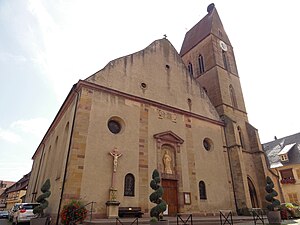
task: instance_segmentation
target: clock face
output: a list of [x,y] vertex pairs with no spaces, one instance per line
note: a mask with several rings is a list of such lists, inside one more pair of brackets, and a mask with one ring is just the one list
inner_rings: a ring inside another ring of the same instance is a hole
[[226,44],[222,41],[220,40],[219,42],[220,46],[223,51],[227,51],[227,49],[228,49]]

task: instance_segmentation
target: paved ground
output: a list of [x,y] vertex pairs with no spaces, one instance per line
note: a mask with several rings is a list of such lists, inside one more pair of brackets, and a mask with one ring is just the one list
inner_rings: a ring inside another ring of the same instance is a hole
[[[120,218],[120,222],[116,222],[116,219],[100,219],[89,222],[87,221],[84,223],[87,225],[114,225],[112,224],[121,225],[126,225],[145,224],[149,224],[149,218],[140,218],[137,224],[137,221],[133,222],[135,218]],[[193,217],[193,225],[219,225],[221,224],[220,219],[219,217]],[[255,224],[252,217],[240,216],[234,216],[233,219],[233,224],[244,225],[253,225]],[[300,219],[296,219],[298,220],[288,220],[282,221],[282,225],[300,225]],[[169,220],[169,224],[172,225],[177,225],[177,219],[176,217],[166,217],[165,219]],[[186,221],[187,218],[183,218],[183,221],[179,220],[178,225],[190,225],[192,224],[190,220]],[[264,219],[264,221],[265,225],[269,225],[267,219]],[[261,221],[257,221],[256,225],[261,225],[262,223]],[[228,224],[228,222],[224,223],[225,222],[223,219],[223,225]]]
[[[201,218],[197,217],[199,218],[193,218],[193,225],[220,225],[220,222],[218,217],[209,217]],[[237,217],[233,217],[233,224],[244,225],[254,225],[254,223],[252,219],[252,217],[239,217],[235,216]],[[99,219],[101,220],[97,220],[90,222],[85,222],[85,224],[96,225],[114,225],[116,224],[121,225],[121,223],[116,223],[116,219]],[[300,225],[300,219],[297,219],[293,220],[286,220],[282,222],[282,225]],[[133,225],[137,224],[136,222],[132,223],[134,219],[130,218],[125,218],[127,219],[120,219],[123,224],[126,225],[132,224]],[[166,219],[168,219],[170,223],[168,224],[173,225],[177,225],[177,221],[175,217],[170,217]],[[138,223],[140,224],[149,224],[149,218],[141,218]],[[0,225],[12,225],[5,219],[0,219]],[[178,225],[184,225],[184,224],[180,219]],[[187,221],[185,225],[191,225],[191,221]],[[257,225],[261,225],[262,223],[263,222],[259,221],[258,220]],[[267,220],[265,220],[265,225],[268,225]],[[29,222],[28,224],[25,225],[29,225]],[[227,222],[226,225],[228,224]]]

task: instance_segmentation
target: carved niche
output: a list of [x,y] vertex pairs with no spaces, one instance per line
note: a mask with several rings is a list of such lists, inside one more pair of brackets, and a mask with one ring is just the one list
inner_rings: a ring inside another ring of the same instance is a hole
[[176,160],[180,158],[176,155],[180,153],[180,147],[181,145],[184,141],[177,135],[171,131],[167,131],[165,132],[159,133],[154,135],[155,141],[156,139],[157,159],[158,159],[157,166],[158,170],[162,173],[162,178],[177,179],[177,168],[178,162]]

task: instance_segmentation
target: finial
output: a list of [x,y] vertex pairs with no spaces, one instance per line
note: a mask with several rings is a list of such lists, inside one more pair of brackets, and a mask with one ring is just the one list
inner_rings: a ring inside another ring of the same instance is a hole
[[208,14],[209,12],[210,14],[215,7],[214,3],[210,3],[212,4],[208,5],[207,10]]
[[166,34],[163,35],[164,37],[165,40],[167,37],[167,35]]

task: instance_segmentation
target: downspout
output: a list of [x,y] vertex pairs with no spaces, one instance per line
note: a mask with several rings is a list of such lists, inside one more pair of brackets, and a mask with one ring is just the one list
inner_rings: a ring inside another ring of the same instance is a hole
[[235,188],[233,179],[233,175],[231,166],[231,162],[229,152],[230,148],[228,146],[227,138],[225,129],[226,123],[224,120],[225,119],[222,119],[225,125],[223,129],[224,129],[225,142],[226,142],[227,153],[229,164],[229,166],[232,182],[231,181],[232,184],[234,199],[236,210],[237,214],[239,212],[238,209],[239,211],[236,198]]
[[60,197],[58,211],[57,215],[56,224],[58,224],[59,220],[59,215],[61,207],[63,196],[64,189],[65,187],[65,183],[67,172],[68,162],[70,154],[71,147],[73,135],[74,126],[75,122],[75,117],[76,115],[79,98],[79,94],[76,90],[76,84],[74,84],[72,89],[73,89],[76,94],[76,100],[74,112],[72,124],[70,136],[69,147],[68,145],[68,150],[65,167],[64,172],[63,180],[62,184],[62,188]]
[[43,146],[42,152],[39,165],[38,169],[37,176],[34,187],[32,195],[32,199],[31,202],[34,202],[34,197],[37,193],[36,187],[37,185],[37,183],[39,176],[41,166],[44,155],[45,144],[43,143],[41,143]]
[[279,172],[276,167],[275,169],[277,173],[277,175],[270,169],[269,169],[274,176],[275,174],[275,176],[277,179],[277,181],[280,193],[282,197],[281,200],[281,202],[286,202],[285,199],[282,189],[279,179],[279,174],[278,176]]

